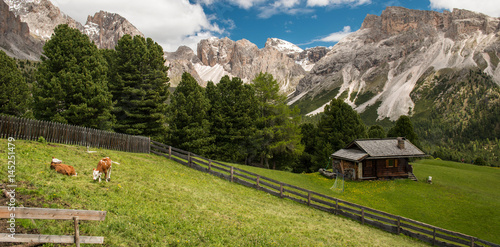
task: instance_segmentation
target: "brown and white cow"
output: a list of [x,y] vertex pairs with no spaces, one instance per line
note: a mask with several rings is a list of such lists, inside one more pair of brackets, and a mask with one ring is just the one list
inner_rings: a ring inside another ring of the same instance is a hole
[[58,160],[53,157],[53,159],[50,166],[51,169],[53,169],[57,170],[55,171],[64,175],[73,176],[77,176],[77,174],[74,167],[69,165],[63,164],[62,164],[60,160]]
[[106,182],[110,181],[111,168],[112,163],[114,163],[119,164],[119,163],[112,161],[109,157],[105,157],[98,162],[97,168],[94,168],[93,171],[93,179],[94,181],[98,179],[100,183],[102,174],[104,174],[104,178],[106,179]]

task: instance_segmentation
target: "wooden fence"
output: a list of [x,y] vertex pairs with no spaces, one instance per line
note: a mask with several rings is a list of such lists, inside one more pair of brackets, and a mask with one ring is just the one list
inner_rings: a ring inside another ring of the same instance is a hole
[[0,219],[12,219],[14,223],[16,219],[36,219],[59,220],[73,220],[75,233],[71,236],[67,235],[44,235],[34,234],[0,233],[0,242],[19,243],[75,243],[77,247],[79,247],[80,243],[91,244],[103,244],[104,240],[104,237],[89,236],[80,236],[79,227],[79,220],[85,220],[104,221],[106,216],[106,211],[83,210],[61,209],[39,208],[29,208],[19,207],[11,208],[4,206],[0,206]]
[[22,118],[0,115],[0,138],[7,138],[11,137],[16,139],[33,140],[37,140],[42,137],[49,142],[74,145],[89,146],[95,148],[102,148],[128,152],[143,153],[149,153],[150,143],[150,137],[136,136],[83,127],[53,122]]
[[288,184],[231,166],[196,155],[158,142],[152,141],[151,148],[151,153],[160,155],[197,170],[211,174],[227,180],[260,190],[279,197],[289,199],[332,214],[341,215],[360,222],[363,224],[370,225],[395,234],[403,234],[437,246],[483,246],[500,247],[500,245],[483,240],[464,234],[444,229],[410,219],[366,207],[295,186]]

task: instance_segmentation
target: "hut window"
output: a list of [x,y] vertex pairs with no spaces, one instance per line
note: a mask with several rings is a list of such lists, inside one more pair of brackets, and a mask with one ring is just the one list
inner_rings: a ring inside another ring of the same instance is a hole
[[386,160],[386,167],[397,167],[398,165],[397,159],[390,159]]

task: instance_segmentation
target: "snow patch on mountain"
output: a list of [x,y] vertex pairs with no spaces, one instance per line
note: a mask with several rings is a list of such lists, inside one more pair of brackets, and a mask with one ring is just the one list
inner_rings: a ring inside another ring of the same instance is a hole
[[213,66],[209,66],[203,65],[201,63],[198,63],[194,64],[194,67],[201,79],[207,82],[210,81],[214,82],[216,84],[219,82],[222,77],[227,75],[231,77],[233,77],[231,74],[224,70],[223,66],[219,64],[217,64]]
[[98,24],[91,22],[87,22],[87,23],[84,27],[83,33],[90,37],[97,36],[98,36],[100,32],[100,28]]
[[295,62],[298,64],[307,72],[311,71],[315,64],[309,61],[310,60],[306,57],[305,59],[299,60]]
[[283,53],[288,54],[299,53],[303,52],[303,49],[290,42],[281,39],[275,38],[268,38],[268,39],[265,45],[267,47],[272,47]]

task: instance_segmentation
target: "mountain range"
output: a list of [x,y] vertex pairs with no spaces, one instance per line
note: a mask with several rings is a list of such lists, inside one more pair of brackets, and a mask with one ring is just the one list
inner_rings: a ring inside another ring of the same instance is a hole
[[[331,48],[317,47],[304,50],[289,42],[275,38],[268,38],[264,48],[259,49],[256,45],[245,39],[234,41],[228,38],[209,38],[198,43],[196,52],[183,45],[174,52],[165,52],[166,65],[170,67],[169,74],[173,87],[179,82],[183,72],[190,72],[203,87],[209,81],[217,82],[225,75],[241,77],[248,84],[260,72],[270,72],[280,84],[281,90],[289,95],[289,104],[298,106],[303,114],[311,115],[322,111],[325,105],[333,98],[341,98],[360,113],[367,114],[378,120],[388,119],[393,121],[402,115],[412,115],[418,107],[416,102],[423,96],[413,91],[424,86],[432,87],[432,79],[446,72],[468,69],[478,69],[491,77],[496,84],[500,84],[500,19],[470,11],[457,9],[442,12],[414,10],[398,7],[387,7],[380,16],[367,15],[360,29],[343,39]],[[11,56],[24,59],[39,60],[43,43],[50,38],[55,26],[65,23],[88,35],[99,48],[113,49],[120,37],[126,34],[145,36],[121,15],[101,11],[89,17],[84,25],[64,14],[48,0],[0,0],[0,32],[0,47]]]

